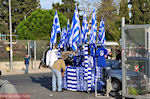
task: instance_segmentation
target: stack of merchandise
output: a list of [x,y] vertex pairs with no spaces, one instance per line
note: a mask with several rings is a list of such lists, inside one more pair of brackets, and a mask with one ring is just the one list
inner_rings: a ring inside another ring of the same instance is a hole
[[[73,91],[87,91],[89,87],[88,85],[88,79],[85,79],[85,67],[80,65],[81,66],[66,66],[66,71],[64,75],[64,78],[62,80],[62,87],[65,89]],[[91,85],[90,88],[91,87],[89,91],[94,91],[95,89],[95,81],[97,78],[97,88],[98,90],[102,90],[103,89],[103,85],[105,85],[105,83],[103,82],[101,77],[102,73],[101,71],[102,69],[98,67],[87,67],[91,69],[90,73],[88,70],[88,74],[91,74],[91,78],[90,83],[91,81]]]

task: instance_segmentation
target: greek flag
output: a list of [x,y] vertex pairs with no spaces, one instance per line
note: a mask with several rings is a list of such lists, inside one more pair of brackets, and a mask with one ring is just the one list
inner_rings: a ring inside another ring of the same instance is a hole
[[81,39],[82,43],[87,43],[87,32],[89,31],[87,19],[85,10],[84,12],[82,24],[81,35]]
[[67,33],[66,28],[62,28],[61,39],[61,45],[64,46],[66,45],[67,39]]
[[102,18],[100,23],[98,35],[99,43],[100,43],[105,46],[106,42],[105,33],[105,27],[104,20]]
[[77,7],[76,5],[75,10],[73,17],[71,26],[71,30],[69,38],[69,42],[74,52],[75,51],[77,50],[77,45],[80,41],[80,33],[79,35],[80,29],[80,25],[78,12]]
[[96,18],[96,14],[95,10],[93,10],[92,19],[91,29],[90,36],[90,43],[96,43],[96,37],[97,27]]
[[52,49],[52,45],[55,45],[56,43],[57,33],[60,33],[61,32],[59,20],[58,15],[56,10],[53,22],[51,35],[50,44],[50,49]]

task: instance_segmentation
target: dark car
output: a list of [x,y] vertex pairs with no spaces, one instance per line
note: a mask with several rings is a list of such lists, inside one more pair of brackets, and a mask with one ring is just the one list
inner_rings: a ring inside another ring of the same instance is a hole
[[[112,91],[120,91],[122,88],[122,74],[121,63],[116,60],[106,60],[106,65],[107,63],[106,69],[107,73],[108,73],[112,80]],[[127,87],[128,87],[143,88],[141,89],[146,88],[146,75],[142,74],[144,73],[134,71],[132,70],[128,70],[127,68],[127,74],[126,72],[127,76],[126,78],[127,82]]]

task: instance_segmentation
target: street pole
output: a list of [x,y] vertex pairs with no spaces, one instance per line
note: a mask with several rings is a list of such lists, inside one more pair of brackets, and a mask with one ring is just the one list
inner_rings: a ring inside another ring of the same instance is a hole
[[34,68],[36,71],[36,41],[34,41],[34,62],[35,68]]
[[8,69],[12,70],[13,68],[13,54],[12,41],[12,26],[11,13],[11,0],[9,0],[9,23],[10,29],[9,27],[10,33],[10,68]]
[[126,62],[125,57],[125,33],[124,29],[125,23],[125,17],[122,17],[121,23],[122,21],[121,28],[121,33],[122,47],[122,93],[123,99],[125,99],[126,91],[126,69],[125,60]]

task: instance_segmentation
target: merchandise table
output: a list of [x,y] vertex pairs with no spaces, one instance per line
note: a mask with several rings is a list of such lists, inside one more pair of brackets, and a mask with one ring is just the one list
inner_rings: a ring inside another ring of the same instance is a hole
[[103,85],[105,85],[105,82],[101,81],[101,78],[100,77],[102,73],[101,74],[101,69],[98,67],[94,68],[96,67],[88,67],[88,78],[87,76],[88,80],[87,78],[86,80],[85,67],[79,66],[75,67],[77,66],[66,66],[66,70],[64,74],[64,77],[62,79],[62,88],[73,91],[94,91],[95,89],[95,81],[97,78],[97,88],[98,90],[102,90],[103,89]]
[[[94,91],[95,89],[95,81],[97,81],[97,90],[102,90],[104,85],[105,85],[105,82],[102,81],[102,68],[104,67],[99,67],[94,64],[98,62],[97,61],[95,57],[93,56],[90,56],[89,58],[88,51],[88,45],[86,44],[84,45],[83,54],[85,56],[83,56],[80,54],[78,58],[76,56],[74,62],[75,65],[67,65],[66,68],[64,75],[64,78],[62,80],[62,88],[69,90],[76,91]],[[99,50],[100,53],[99,54],[100,56],[104,56],[105,55],[103,50]],[[90,58],[91,57],[93,58],[93,63]],[[91,65],[91,63],[93,64],[95,65]]]

